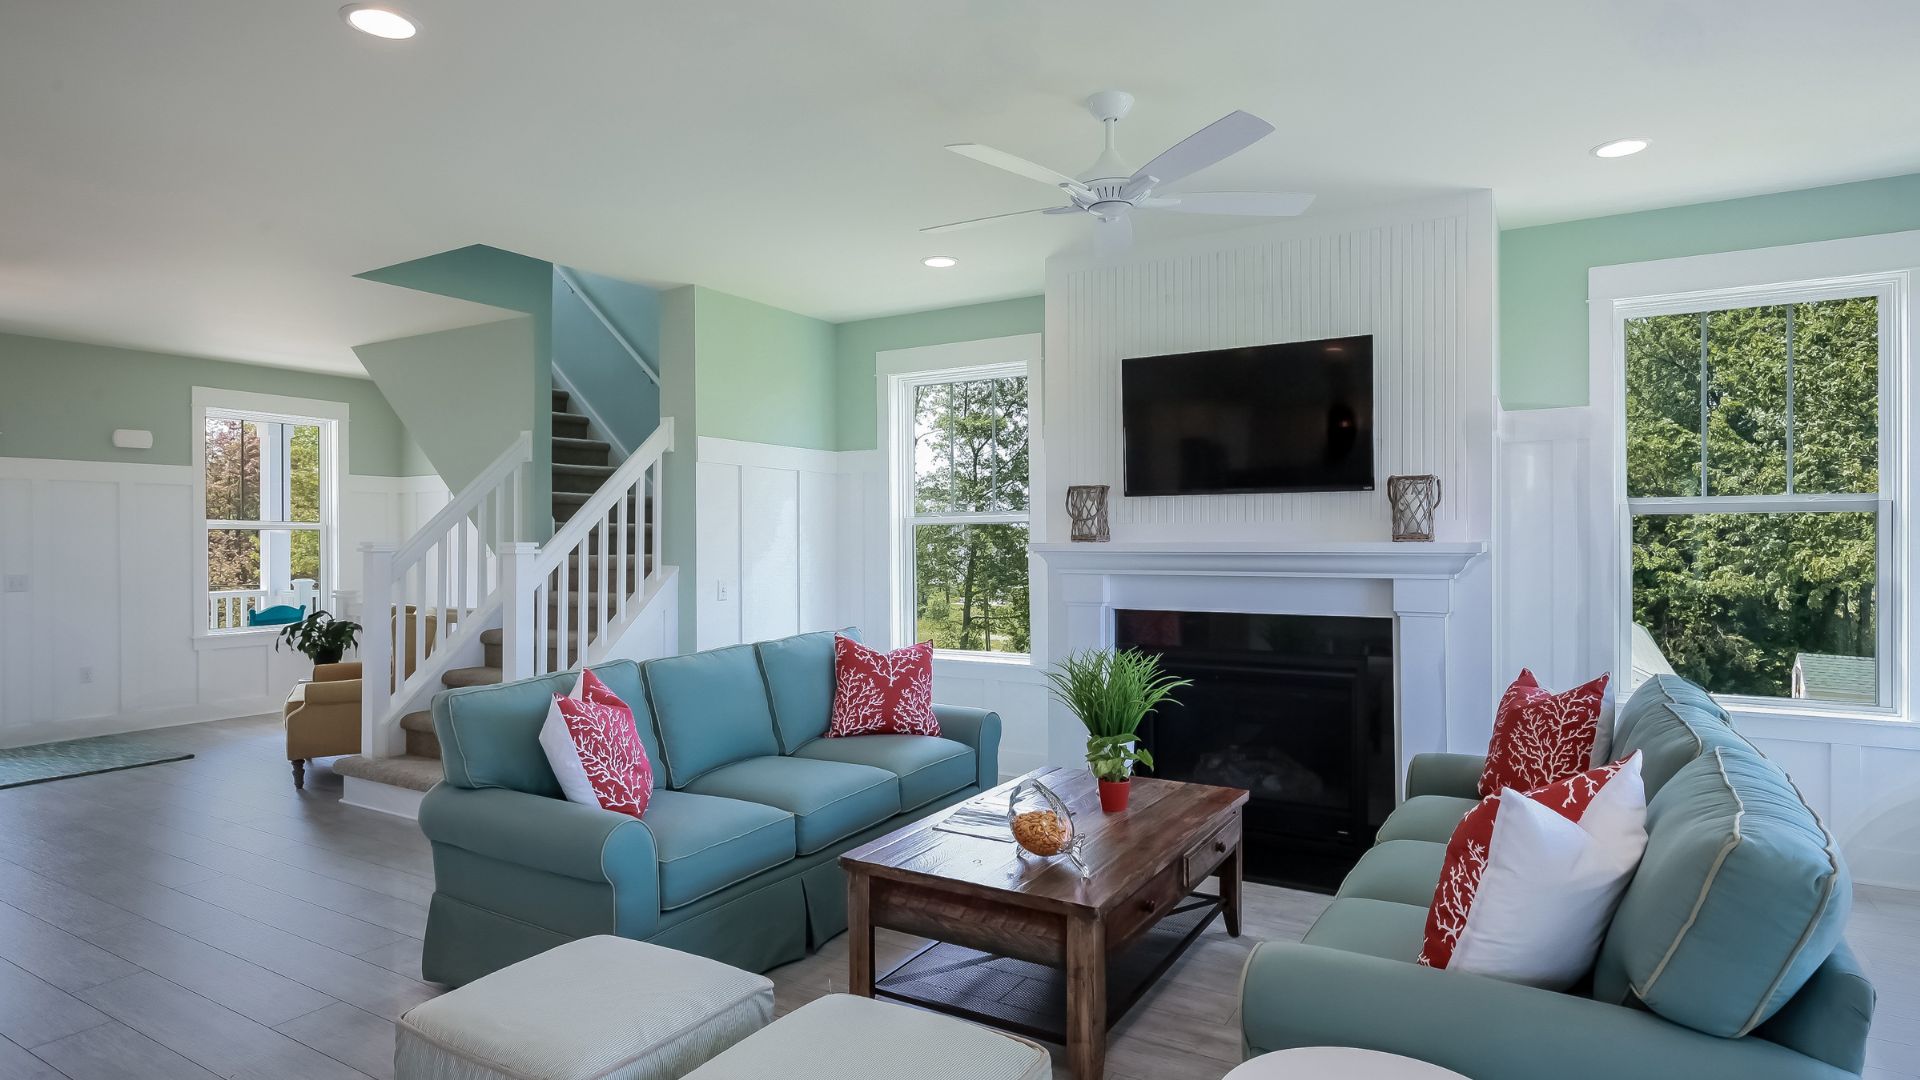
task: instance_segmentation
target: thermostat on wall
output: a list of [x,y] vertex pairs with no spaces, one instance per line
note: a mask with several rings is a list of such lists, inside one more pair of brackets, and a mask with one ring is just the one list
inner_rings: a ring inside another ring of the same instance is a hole
[[153,445],[153,436],[151,430],[129,429],[116,429],[113,433],[112,441],[116,448],[150,450]]

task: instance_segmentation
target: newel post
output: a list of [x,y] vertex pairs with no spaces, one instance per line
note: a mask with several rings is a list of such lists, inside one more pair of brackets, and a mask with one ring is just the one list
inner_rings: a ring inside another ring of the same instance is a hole
[[535,590],[537,582],[535,567],[539,554],[539,545],[523,542],[501,544],[499,548],[502,599],[502,679],[507,682],[535,675]]
[[364,542],[360,545],[363,560],[362,583],[365,599],[360,611],[361,633],[362,682],[361,753],[374,758],[389,756],[388,736],[382,725],[391,703],[394,665],[394,622],[392,610],[393,565],[396,548],[391,544]]

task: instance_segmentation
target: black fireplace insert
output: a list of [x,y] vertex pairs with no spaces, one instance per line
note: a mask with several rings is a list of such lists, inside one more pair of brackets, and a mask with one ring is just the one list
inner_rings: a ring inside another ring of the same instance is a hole
[[1330,892],[1365,851],[1392,805],[1394,785],[1393,624],[1390,618],[1122,610],[1115,612],[1116,646],[1160,654],[1167,672],[1195,682],[1142,724],[1142,741],[1156,759],[1150,775],[1245,788],[1251,793],[1245,814],[1246,875],[1253,880]]

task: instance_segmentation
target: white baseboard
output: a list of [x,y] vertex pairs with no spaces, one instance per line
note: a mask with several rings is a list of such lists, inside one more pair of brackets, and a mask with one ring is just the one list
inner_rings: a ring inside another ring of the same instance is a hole
[[426,793],[351,776],[344,776],[341,803],[410,820],[417,820],[419,807]]

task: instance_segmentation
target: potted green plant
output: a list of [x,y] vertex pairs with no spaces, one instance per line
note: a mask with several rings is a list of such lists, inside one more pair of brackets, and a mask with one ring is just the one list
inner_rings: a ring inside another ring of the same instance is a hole
[[283,642],[297,651],[306,655],[317,665],[340,662],[345,650],[357,644],[357,635],[363,629],[360,624],[335,618],[323,610],[317,610],[304,618],[285,626],[280,632],[275,646],[276,651]]
[[1068,655],[1048,674],[1052,695],[1078,717],[1089,732],[1086,760],[1098,782],[1102,809],[1109,814],[1125,810],[1130,792],[1130,778],[1135,764],[1151,768],[1154,762],[1149,751],[1138,745],[1136,731],[1145,716],[1162,704],[1178,704],[1171,693],[1192,684],[1191,680],[1172,677],[1160,669],[1160,657],[1135,650],[1099,649]]

